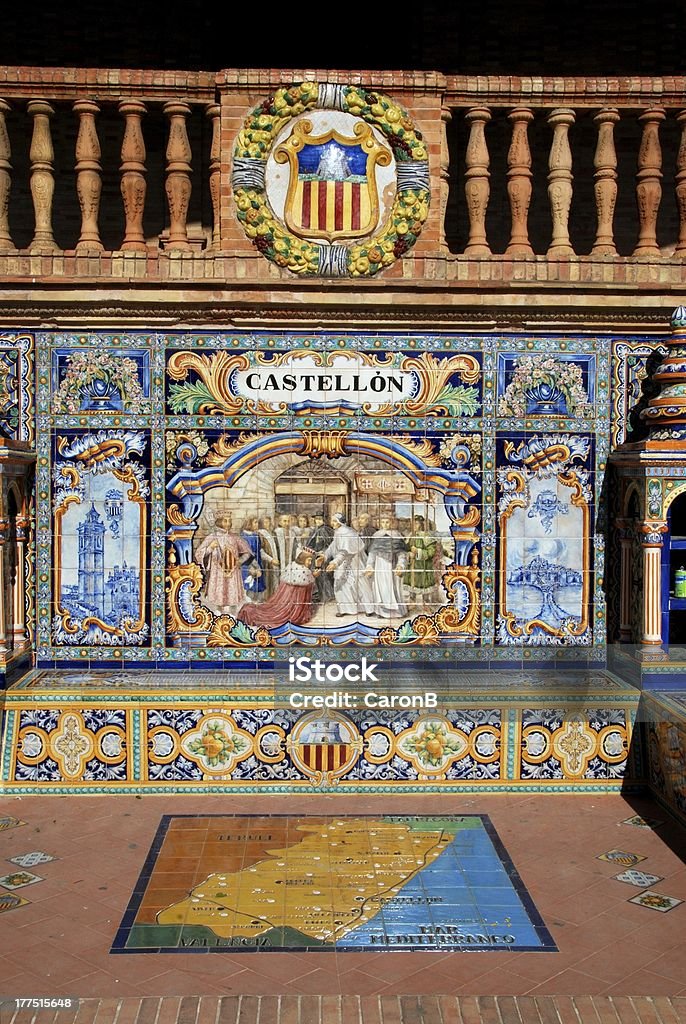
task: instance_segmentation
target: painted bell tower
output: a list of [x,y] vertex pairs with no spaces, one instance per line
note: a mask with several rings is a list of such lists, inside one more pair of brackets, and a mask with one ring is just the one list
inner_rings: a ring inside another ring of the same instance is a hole
[[89,608],[101,619],[104,614],[105,582],[104,577],[104,544],[105,526],[93,502],[86,518],[78,527],[79,547],[78,590],[79,600],[85,607]]

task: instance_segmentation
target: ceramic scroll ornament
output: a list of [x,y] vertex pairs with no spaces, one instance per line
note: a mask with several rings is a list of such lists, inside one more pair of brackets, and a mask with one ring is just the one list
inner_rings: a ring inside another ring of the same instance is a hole
[[652,381],[659,386],[659,392],[650,399],[646,408],[641,411],[641,417],[649,426],[652,440],[681,443],[686,435],[686,306],[679,306],[674,311],[671,318],[672,334],[666,341],[667,350],[662,361],[652,376]]
[[239,133],[234,151],[232,183],[238,218],[251,241],[267,259],[296,274],[325,277],[370,277],[392,264],[413,246],[427,217],[430,197],[428,157],[425,142],[405,111],[388,97],[362,87],[307,82],[280,89],[251,112]]

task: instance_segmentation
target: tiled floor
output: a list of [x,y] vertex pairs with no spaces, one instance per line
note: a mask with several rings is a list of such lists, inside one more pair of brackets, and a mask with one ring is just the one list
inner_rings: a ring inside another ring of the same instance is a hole
[[[555,945],[488,817],[484,815],[251,815],[164,815],[114,942],[113,953],[278,951],[371,952],[387,949],[477,952],[484,949],[557,951]],[[3,882],[9,887],[26,887],[39,878],[28,871],[16,871]],[[641,875],[642,889],[647,888],[658,877]],[[636,886],[639,873],[635,871],[630,880]]]
[[[0,889],[0,909],[16,900],[26,901],[0,914],[0,995],[67,995],[110,1000],[192,996],[337,997],[456,996],[596,997],[666,997],[686,996],[686,902],[672,905],[659,898],[635,902],[647,890],[677,901],[686,900],[686,835],[654,804],[612,795],[523,795],[360,797],[312,794],[308,797],[143,796],[6,798],[0,802],[0,814],[26,823],[0,828],[0,864],[18,887]],[[558,952],[487,949],[477,953],[456,951],[230,951],[200,957],[186,952],[113,955],[110,951],[163,815],[247,815],[427,815],[488,815],[556,945]],[[625,821],[638,813],[663,823],[647,827]],[[622,881],[616,875],[639,871],[659,881],[633,875]],[[21,885],[22,871],[39,878]],[[589,1024],[606,1020],[594,1011]],[[507,1024],[500,1010],[493,1024]],[[608,859],[598,859],[611,851],[621,851]],[[587,1024],[577,1013],[573,1024]]]

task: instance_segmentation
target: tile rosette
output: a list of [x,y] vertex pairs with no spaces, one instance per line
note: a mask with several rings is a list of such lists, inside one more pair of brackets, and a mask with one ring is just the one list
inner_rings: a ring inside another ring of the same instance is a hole
[[521,720],[521,748],[520,777],[524,779],[554,779],[623,778],[626,769],[631,731],[625,710],[605,708],[559,709],[523,709]]

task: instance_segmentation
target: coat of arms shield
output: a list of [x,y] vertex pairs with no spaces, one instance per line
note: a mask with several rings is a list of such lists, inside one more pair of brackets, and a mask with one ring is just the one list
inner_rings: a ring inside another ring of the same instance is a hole
[[373,232],[378,226],[380,209],[376,167],[388,167],[392,159],[390,151],[375,135],[370,124],[360,121],[353,126],[353,137],[345,136],[333,128],[316,136],[311,121],[304,119],[295,125],[292,134],[273,152],[277,163],[288,163],[290,174],[283,218],[289,230],[299,237],[314,239],[321,238],[331,242],[362,237]]

